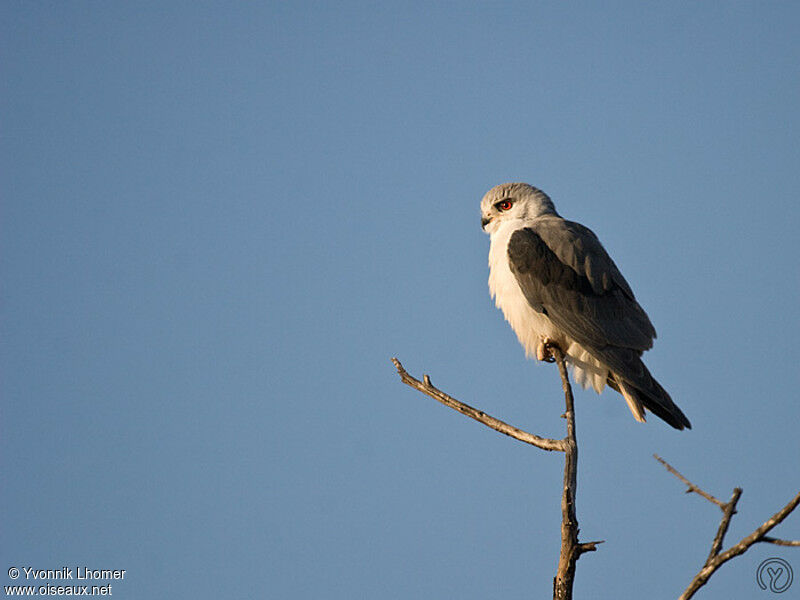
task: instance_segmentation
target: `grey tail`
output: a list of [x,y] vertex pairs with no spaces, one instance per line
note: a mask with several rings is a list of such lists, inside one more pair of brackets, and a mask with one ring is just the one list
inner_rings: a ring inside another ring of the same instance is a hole
[[650,374],[645,367],[644,371],[650,384],[647,391],[642,390],[615,374],[610,374],[607,383],[624,397],[636,421],[644,421],[644,407],[674,428],[680,430],[686,428],[691,429],[691,425],[688,419],[663,388]]

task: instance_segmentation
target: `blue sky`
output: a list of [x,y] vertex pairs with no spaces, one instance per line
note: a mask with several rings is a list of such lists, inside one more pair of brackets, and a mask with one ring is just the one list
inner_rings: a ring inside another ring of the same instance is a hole
[[[497,183],[521,179],[548,191],[562,215],[593,228],[619,265],[660,334],[646,362],[694,424],[690,433],[633,421],[620,396],[576,393],[580,458],[578,511],[583,537],[607,542],[578,563],[576,598],[677,597],[706,557],[720,515],[716,508],[690,495],[650,457],[656,451],[711,493],[726,499],[737,484],[745,489],[728,540],[738,540],[789,500],[800,483],[797,349],[799,286],[797,256],[800,186],[800,11],[794,3],[410,3],[4,2],[0,7],[0,143],[2,311],[0,437],[2,566],[126,568],[114,595],[125,598],[547,598],[558,557],[561,459],[491,432],[399,384],[390,357],[464,401],[540,435],[562,436],[560,383],[555,368],[528,360],[487,294],[487,237],[480,231],[478,202]],[[800,552],[759,546],[722,569],[698,598],[756,597],[755,571],[761,559],[778,555],[800,570]],[[800,538],[800,515],[793,515],[775,534]]]

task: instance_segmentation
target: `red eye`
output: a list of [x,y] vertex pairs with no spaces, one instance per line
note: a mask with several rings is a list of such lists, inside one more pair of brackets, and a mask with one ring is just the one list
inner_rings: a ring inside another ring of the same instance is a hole
[[505,200],[498,202],[496,206],[500,209],[500,210],[505,211],[509,210],[512,206],[512,202],[509,200]]

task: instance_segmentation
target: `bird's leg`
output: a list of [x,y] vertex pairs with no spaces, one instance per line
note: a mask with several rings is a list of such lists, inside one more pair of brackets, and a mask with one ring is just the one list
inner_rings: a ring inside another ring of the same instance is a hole
[[554,341],[547,337],[541,337],[538,345],[536,354],[538,360],[551,363],[556,361],[552,353],[550,346],[554,345]]

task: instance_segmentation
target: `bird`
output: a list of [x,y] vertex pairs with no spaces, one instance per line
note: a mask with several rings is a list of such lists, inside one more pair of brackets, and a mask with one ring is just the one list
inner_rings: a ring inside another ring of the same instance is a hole
[[578,383],[600,394],[606,385],[622,395],[635,419],[644,423],[647,410],[677,429],[692,428],[689,420],[652,375],[641,359],[643,352],[652,348],[656,332],[648,316],[637,301],[631,288],[595,234],[584,225],[561,218],[547,193],[529,184],[516,182],[497,185],[487,192],[481,202],[481,226],[490,236],[488,284],[491,296],[517,336],[527,355],[552,362],[552,345],[558,346]]

